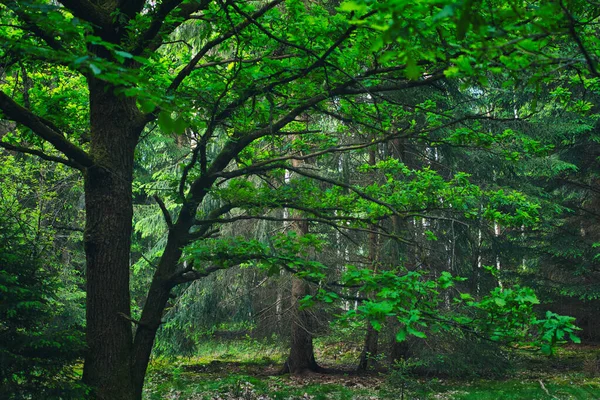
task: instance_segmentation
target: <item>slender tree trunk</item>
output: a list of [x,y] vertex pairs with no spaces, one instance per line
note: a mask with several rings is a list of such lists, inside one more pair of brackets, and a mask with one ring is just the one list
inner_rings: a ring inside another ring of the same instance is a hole
[[[357,370],[362,371],[366,371],[370,363],[375,364],[374,357],[377,355],[378,347],[379,332],[373,328],[372,324],[367,320],[366,330],[366,334],[362,352],[361,353]],[[377,228],[374,224],[370,226],[371,231],[369,234],[369,251],[368,260],[373,271],[377,271],[378,253],[378,238],[375,232]],[[369,151],[369,165],[375,165],[376,161],[376,154],[375,149],[371,148]]]
[[357,370],[362,371],[366,371],[371,363],[372,366],[378,365],[374,359],[378,352],[378,346],[379,332],[374,329],[372,325],[368,322],[367,329],[363,349],[361,353]]
[[[379,332],[375,330],[370,322],[367,322],[365,339],[357,368],[358,371],[367,371],[369,364],[376,365],[373,357],[377,356],[378,346]],[[378,245],[377,236],[373,231],[369,235],[369,261],[374,272],[377,271],[377,261]],[[376,229],[373,225],[371,229]]]
[[299,301],[308,294],[308,285],[302,280],[297,278],[293,278],[292,283],[292,311],[291,344],[290,353],[284,365],[282,372],[296,374],[308,371],[319,371],[320,369],[314,358],[313,339],[311,332],[310,316],[308,310],[301,310],[299,306]]
[[111,88],[91,77],[89,81],[90,99],[91,147],[90,153],[94,158],[94,166],[87,170],[85,176],[86,223],[84,239],[87,263],[86,276],[87,283],[86,336],[88,348],[85,359],[83,381],[95,389],[94,398],[105,400],[130,400],[134,398],[133,383],[131,373],[132,328],[130,320],[129,261],[132,226],[132,182],[134,151],[141,128],[134,125],[138,118],[135,99],[117,97]]
[[[311,317],[309,310],[304,309],[300,309],[300,300],[309,294],[308,284],[299,278],[292,277],[291,304],[292,319],[291,330],[291,342],[290,353],[281,372],[296,374],[308,371],[319,371],[321,369],[315,361],[313,343]],[[304,235],[308,233],[308,223],[304,221],[293,223],[294,228],[299,236]],[[299,167],[301,163],[297,160],[292,160],[294,167]]]
[[[137,325],[134,343],[132,367],[132,376],[136,400],[141,400],[145,377],[157,331],[160,326],[164,310],[170,297],[170,292],[172,285],[168,278],[175,272],[181,256],[184,243],[181,239],[186,235],[190,225],[188,218],[185,223],[180,223],[170,230],[168,241],[151,284],[142,313],[141,319]],[[182,213],[185,215],[185,209]]]

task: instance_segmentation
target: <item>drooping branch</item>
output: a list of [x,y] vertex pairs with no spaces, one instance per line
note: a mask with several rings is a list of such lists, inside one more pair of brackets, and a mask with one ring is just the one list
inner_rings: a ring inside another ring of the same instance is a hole
[[43,118],[39,117],[27,109],[21,106],[8,96],[4,92],[0,91],[0,109],[8,119],[21,124],[29,128],[38,136],[53,145],[56,149],[62,153],[75,163],[79,165],[79,169],[89,167],[94,164],[90,156],[83,150],[69,141],[46,122]]
[[29,148],[20,146],[13,145],[5,142],[0,141],[0,147],[5,149],[11,151],[34,155],[48,161],[59,163],[63,164],[76,169],[82,170],[81,165],[70,160],[55,156],[49,155],[39,150]]
[[19,28],[28,30],[43,40],[53,49],[59,51],[65,50],[62,43],[50,32],[35,22],[31,15],[24,11],[24,8],[15,1],[7,1],[5,3],[10,10],[14,12],[17,17],[25,24],[23,27],[17,27]]

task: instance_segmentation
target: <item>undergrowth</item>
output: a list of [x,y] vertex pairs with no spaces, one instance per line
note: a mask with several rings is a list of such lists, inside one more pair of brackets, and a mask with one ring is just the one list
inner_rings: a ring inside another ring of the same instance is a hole
[[[511,369],[499,374],[466,375],[469,379],[446,373],[435,376],[430,365],[427,357],[420,359],[412,358],[396,364],[395,368],[361,374],[337,372],[333,374],[309,374],[301,376],[277,375],[286,355],[285,346],[249,339],[230,341],[215,340],[202,343],[199,347],[200,352],[193,357],[159,358],[151,362],[144,394],[144,400],[172,399],[185,400],[312,400],[435,399],[484,400],[600,399],[600,381],[598,370],[592,367],[600,350],[594,347],[573,346],[560,350],[555,357],[547,358],[530,351],[521,351]],[[347,342],[319,340],[317,351],[320,363],[329,366],[350,365],[356,357],[356,350]],[[454,368],[451,363],[443,368]],[[494,360],[489,358],[492,367]]]

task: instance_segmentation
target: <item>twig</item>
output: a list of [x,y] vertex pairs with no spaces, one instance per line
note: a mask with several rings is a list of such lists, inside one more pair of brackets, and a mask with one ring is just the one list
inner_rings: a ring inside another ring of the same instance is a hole
[[555,396],[551,395],[547,388],[545,386],[542,380],[538,380],[539,383],[542,389],[546,394],[554,399],[559,399]]

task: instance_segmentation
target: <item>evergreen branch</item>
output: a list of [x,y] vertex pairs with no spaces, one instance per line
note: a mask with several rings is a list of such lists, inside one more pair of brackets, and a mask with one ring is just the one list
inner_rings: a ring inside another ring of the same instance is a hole
[[69,158],[74,163],[79,165],[78,169],[91,167],[94,163],[90,156],[83,150],[69,141],[55,129],[51,123],[33,113],[29,110],[21,106],[8,96],[2,91],[0,91],[0,109],[8,119],[21,124],[29,128],[38,136],[53,145],[59,151]]
[[[204,9],[210,4],[210,0],[191,1],[187,2],[179,0],[165,0],[160,5],[146,31],[141,34],[136,44],[132,50],[132,54],[137,55],[141,54],[145,50],[156,51],[162,44],[161,37],[167,37],[176,28],[188,19],[194,13]],[[175,20],[168,25],[167,29],[163,29],[166,19],[171,13]],[[161,32],[161,30],[166,30],[166,32]]]
[[[190,61],[177,75],[173,80],[168,89],[168,91],[175,91],[186,77],[193,71],[203,57],[212,49],[222,43],[250,25],[253,21],[247,19],[240,23],[228,31],[216,38],[206,43]],[[267,4],[250,16],[254,19],[258,18],[265,14],[268,11],[284,1],[285,0],[275,0]]]

